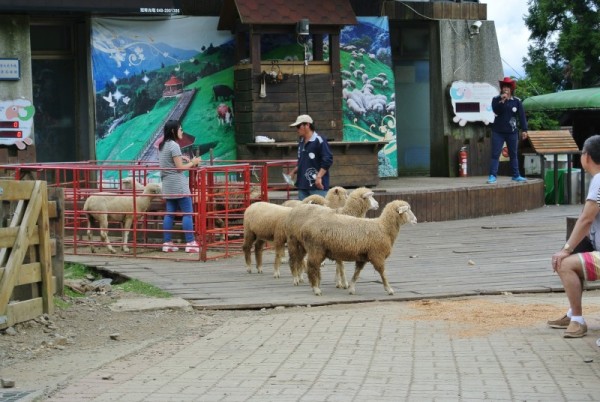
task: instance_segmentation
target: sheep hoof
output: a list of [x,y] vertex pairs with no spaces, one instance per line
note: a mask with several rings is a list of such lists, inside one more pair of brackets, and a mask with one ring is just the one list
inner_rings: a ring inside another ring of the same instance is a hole
[[122,249],[124,253],[128,253],[130,251],[128,247],[123,247]]
[[273,278],[278,279],[280,278],[280,274],[277,272],[276,271],[273,275]]
[[295,277],[293,281],[294,286],[299,286],[300,282],[298,278]]
[[322,294],[321,289],[317,287],[313,287],[313,291],[316,296],[321,296]]
[[354,295],[355,293],[355,289],[354,287],[350,287],[349,289],[349,293],[350,295]]
[[110,248],[109,250],[112,254],[116,254],[116,250],[114,248]]
[[262,267],[258,267],[260,268],[257,268],[257,273],[262,274],[263,272]]
[[394,290],[392,288],[388,288],[387,291],[388,295],[394,295]]

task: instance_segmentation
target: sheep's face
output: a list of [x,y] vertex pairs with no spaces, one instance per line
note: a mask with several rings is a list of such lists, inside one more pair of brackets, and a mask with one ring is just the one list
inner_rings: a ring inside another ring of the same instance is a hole
[[411,210],[410,205],[404,201],[400,201],[397,210],[399,214],[403,218],[403,222],[413,224],[413,225],[417,223],[417,219],[416,217]]
[[134,183],[135,185],[136,190],[143,191],[144,189],[144,185],[139,182],[131,177],[126,177],[128,178],[124,178],[121,182],[122,189],[127,190],[132,190],[134,187]]
[[147,185],[144,190],[144,194],[153,195],[159,195],[162,193],[160,185],[155,183],[151,183]]
[[379,204],[375,198],[373,197],[374,193],[375,192],[370,191],[362,195],[363,199],[367,199],[369,203],[369,210],[376,210],[379,208]]

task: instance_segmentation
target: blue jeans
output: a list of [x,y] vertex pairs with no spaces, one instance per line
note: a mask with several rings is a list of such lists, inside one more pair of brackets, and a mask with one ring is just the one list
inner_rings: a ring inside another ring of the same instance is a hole
[[298,192],[298,199],[301,200],[311,195],[316,194],[325,197],[327,193],[327,190],[318,190],[320,189],[309,190],[299,189]]
[[499,159],[504,143],[507,145],[512,173],[512,177],[520,177],[517,152],[518,150],[518,139],[519,137],[518,132],[508,133],[500,133],[492,130],[492,145],[489,174],[496,177],[498,172],[499,163]]
[[184,232],[186,244],[195,240],[193,224],[193,210],[191,197],[182,197],[184,198],[170,199],[166,199],[166,213],[163,222],[163,234],[164,242],[172,242],[172,235],[171,231],[173,230],[174,222],[174,213],[179,211],[185,214],[182,217],[182,228]]

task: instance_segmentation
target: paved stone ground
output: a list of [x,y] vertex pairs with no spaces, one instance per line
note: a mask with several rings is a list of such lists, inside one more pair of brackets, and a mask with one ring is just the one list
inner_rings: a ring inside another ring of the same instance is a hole
[[[583,339],[563,339],[561,330],[548,329],[543,321],[535,320],[525,327],[501,329],[477,336],[457,336],[457,323],[443,321],[419,320],[407,302],[377,302],[352,305],[286,309],[280,314],[269,314],[259,318],[236,318],[203,339],[182,339],[171,345],[162,344],[109,364],[74,383],[53,397],[52,401],[385,401],[594,401],[600,394],[600,358],[595,341],[600,332],[600,317],[589,318],[590,334]],[[564,304],[564,295],[547,293],[536,295],[485,296],[487,300],[523,304],[539,303],[556,305],[559,312]],[[586,293],[586,304],[600,307],[600,291]]]

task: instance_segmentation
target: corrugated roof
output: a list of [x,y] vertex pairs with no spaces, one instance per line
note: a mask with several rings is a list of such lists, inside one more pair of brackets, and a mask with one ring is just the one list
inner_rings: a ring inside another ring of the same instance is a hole
[[263,25],[291,25],[304,18],[308,18],[311,25],[351,25],[358,24],[349,0],[304,0],[300,1],[284,0],[225,0],[221,13],[218,30],[232,29],[238,16],[242,24]]
[[580,110],[600,110],[600,88],[585,88],[587,89],[568,90],[560,92],[530,97],[524,100],[523,104],[526,111],[557,111]]

